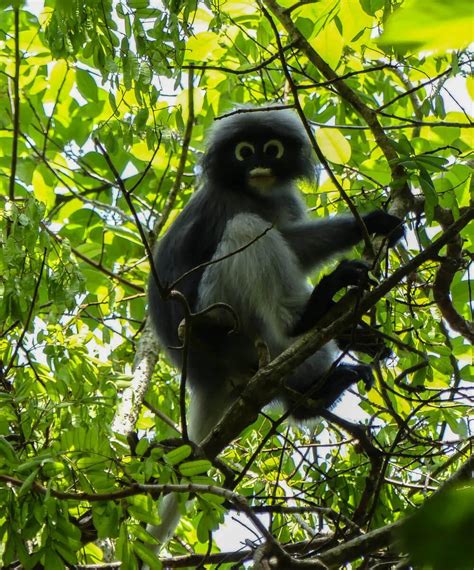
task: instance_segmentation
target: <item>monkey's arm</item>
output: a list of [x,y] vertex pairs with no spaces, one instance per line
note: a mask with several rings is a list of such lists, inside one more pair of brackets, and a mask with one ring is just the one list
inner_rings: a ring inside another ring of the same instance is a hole
[[[337,217],[305,222],[282,228],[280,232],[286,240],[298,258],[302,267],[307,270],[339,253],[343,252],[357,244],[362,238],[362,232],[360,226],[352,216],[337,216]],[[379,210],[362,216],[369,234],[388,236],[390,246],[394,245],[404,234],[402,219]]]

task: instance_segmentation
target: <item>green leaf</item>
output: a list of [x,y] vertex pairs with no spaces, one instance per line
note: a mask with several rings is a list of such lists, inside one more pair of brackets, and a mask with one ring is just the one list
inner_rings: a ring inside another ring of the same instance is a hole
[[190,37],[186,45],[186,59],[190,61],[195,61],[199,62],[206,61],[211,54],[217,50],[219,50],[219,35],[210,31],[200,32],[195,35]]
[[152,569],[157,570],[162,570],[162,565],[157,558],[150,548],[138,542],[133,542],[133,549],[136,554],[145,564]]
[[127,5],[132,9],[137,10],[145,8],[147,8],[149,4],[149,0],[127,0]]
[[419,173],[419,180],[425,199],[425,211],[428,223],[432,221],[434,217],[434,210],[438,203],[438,198],[431,178],[428,173],[424,168],[420,168]]
[[34,194],[37,199],[45,204],[48,209],[52,207],[55,204],[56,198],[55,192],[48,175],[43,165],[39,165],[33,173],[32,182]]
[[14,449],[8,441],[4,437],[0,437],[0,466],[4,464],[9,466],[11,469],[18,461]]
[[117,537],[119,533],[121,512],[120,506],[111,501],[104,503],[94,503],[92,506],[92,511],[94,527],[97,529],[99,538],[112,538]]
[[466,88],[472,100],[474,100],[474,75],[469,75],[466,79]]
[[375,15],[377,11],[382,9],[384,6],[385,0],[360,0],[360,2],[365,12],[366,12],[371,15]]
[[151,497],[138,495],[129,498],[128,512],[138,520],[156,526],[161,522],[157,512],[156,504]]
[[144,436],[138,443],[135,449],[136,454],[141,456],[145,454],[149,448],[149,442]]
[[169,465],[173,466],[179,464],[192,454],[192,447],[186,444],[179,447],[169,452],[164,455],[164,459]]
[[421,50],[429,50],[442,51],[450,49],[461,49],[467,46],[473,41],[472,16],[472,0],[452,0],[448,3],[443,0],[407,0],[393,15],[389,17],[382,35],[378,42],[382,45],[389,45]]
[[315,38],[310,41],[311,45],[331,68],[336,69],[340,61],[344,44],[344,40],[339,31],[334,20],[332,20],[324,26]]
[[429,171],[435,172],[439,172],[446,171],[446,166],[448,162],[446,158],[429,155],[418,155],[416,158],[416,163],[421,165]]
[[471,365],[467,365],[460,369],[460,375],[463,380],[469,382],[474,382],[474,367]]
[[212,466],[212,463],[208,460],[195,460],[187,462],[181,463],[179,466],[179,470],[182,475],[186,477],[192,477],[203,473],[207,473]]
[[88,71],[78,68],[76,70],[76,81],[78,90],[82,96],[86,99],[90,101],[98,101],[98,88],[96,82]]
[[427,501],[420,510],[407,520],[402,529],[402,537],[413,564],[417,567],[430,567],[434,570],[443,570],[450,568],[461,570],[470,570],[474,564],[474,551],[472,547],[472,530],[474,526],[474,486],[469,482],[465,486],[443,492]]
[[63,561],[59,555],[55,551],[51,549],[47,549],[42,559],[44,563],[44,567],[50,570],[64,570],[66,567]]
[[320,147],[323,154],[329,161],[338,164],[345,164],[350,161],[351,153],[351,147],[349,143],[342,134],[339,129],[330,128],[326,129],[322,128],[316,132],[316,138],[317,142]]
[[34,482],[37,477],[39,472],[39,468],[36,468],[29,474],[23,482],[19,490],[19,496],[23,496],[29,492]]

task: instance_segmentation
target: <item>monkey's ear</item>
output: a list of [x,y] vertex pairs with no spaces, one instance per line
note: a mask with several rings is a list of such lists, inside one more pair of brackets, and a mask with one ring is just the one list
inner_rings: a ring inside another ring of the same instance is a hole
[[374,234],[388,237],[388,246],[392,247],[405,235],[405,231],[402,219],[396,216],[387,213],[381,210],[377,210],[363,216],[363,220],[367,228],[369,234]]

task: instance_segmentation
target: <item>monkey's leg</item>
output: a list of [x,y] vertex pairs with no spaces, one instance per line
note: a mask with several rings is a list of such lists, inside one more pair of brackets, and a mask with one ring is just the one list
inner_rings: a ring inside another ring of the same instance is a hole
[[[353,365],[344,363],[337,366],[332,370],[328,372],[322,385],[317,388],[312,389],[310,385],[303,390],[301,385],[297,379],[290,378],[288,382],[288,386],[294,393],[286,397],[286,406],[291,411],[291,415],[297,420],[305,420],[315,418],[321,410],[331,408],[348,388],[360,380],[364,382],[366,389],[370,389],[375,381],[370,366],[364,365]],[[298,394],[304,395],[307,394],[307,398],[303,398],[303,404]],[[316,378],[314,384],[318,383],[322,378]]]
[[333,298],[336,293],[343,288],[349,286],[365,286],[368,282],[368,267],[364,262],[353,260],[343,260],[332,273],[322,278],[318,284],[314,289],[307,303],[301,316],[292,330],[292,336],[296,336],[302,334],[312,328],[330,309],[334,304]]

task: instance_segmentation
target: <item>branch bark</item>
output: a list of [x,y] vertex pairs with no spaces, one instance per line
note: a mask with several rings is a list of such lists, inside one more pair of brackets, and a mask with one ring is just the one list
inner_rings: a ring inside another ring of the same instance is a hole
[[[464,319],[456,310],[453,304],[450,291],[451,284],[458,271],[462,268],[463,260],[463,251],[462,238],[457,234],[447,245],[447,251],[439,266],[433,286],[433,296],[444,318],[451,328],[458,332],[466,338],[472,343],[474,343],[474,322]],[[453,216],[451,211],[444,210],[441,216],[438,208],[437,214],[443,228],[448,224],[453,222]]]
[[[118,434],[127,436],[133,431],[147,390],[160,352],[160,347],[152,328],[151,320],[147,319],[141,336],[138,342],[133,367],[133,377],[130,386],[124,391],[112,424],[112,430]],[[189,73],[188,116],[184,134],[182,150],[174,183],[166,204],[165,209],[159,221],[154,229],[153,235],[159,236],[174,206],[176,198],[181,187],[182,178],[187,159],[194,121],[193,74],[192,68]],[[146,238],[144,244],[153,270],[153,260]],[[163,289],[159,285],[160,292]]]
[[134,361],[133,376],[129,387],[124,390],[112,424],[112,431],[120,435],[128,436],[134,429],[147,388],[157,361],[160,348],[153,331],[150,320],[148,318],[138,343]]

